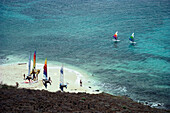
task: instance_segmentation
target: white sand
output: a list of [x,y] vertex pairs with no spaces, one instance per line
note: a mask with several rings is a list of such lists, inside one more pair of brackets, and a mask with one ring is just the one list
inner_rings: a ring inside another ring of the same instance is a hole
[[[28,83],[22,83],[25,81],[23,76],[25,73],[26,77],[28,73],[28,68],[27,63],[24,63],[20,65],[18,64],[0,65],[0,82],[2,82],[4,84],[11,85],[15,86],[17,81],[19,84],[19,88],[40,89],[38,90],[40,90],[44,89],[52,92],[55,92],[59,90],[60,76],[60,71],[61,67],[53,66],[51,66],[47,65],[47,69],[48,77],[51,77],[52,83],[51,85],[49,84],[48,83],[47,90],[44,86],[42,82],[43,76],[43,64],[37,64],[35,68],[40,69],[40,73],[38,77],[38,81],[39,82],[30,84]],[[67,90],[65,87],[64,90],[66,92],[79,92],[94,93],[98,93],[100,92],[95,92],[96,88],[92,86],[87,82],[91,80],[89,80],[87,75],[83,75],[80,73],[74,70],[63,67],[64,75],[64,83],[68,83],[67,86]],[[82,81],[83,85],[81,88],[80,85],[80,78]],[[88,88],[91,87],[93,88]]]

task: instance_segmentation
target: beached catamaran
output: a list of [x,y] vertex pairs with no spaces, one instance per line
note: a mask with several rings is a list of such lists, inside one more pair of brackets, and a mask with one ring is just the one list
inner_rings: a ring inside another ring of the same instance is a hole
[[43,83],[46,88],[47,88],[47,84],[48,82],[51,86],[51,82],[52,82],[49,76],[49,80],[47,77],[47,58],[45,59],[44,70],[43,75],[45,79],[43,79]]
[[64,79],[63,66],[62,66],[60,70],[60,88],[63,92],[63,88],[66,87],[67,89],[67,85],[64,84]]
[[[28,65],[28,75],[26,77],[26,81],[22,82],[25,83],[32,83],[32,81],[29,81],[32,79],[30,71],[31,69],[31,53],[30,53]],[[25,80],[25,75],[24,78]]]
[[[25,80],[24,83],[34,83],[38,82],[38,74],[40,73],[40,69],[36,69],[38,70],[34,69],[36,68],[36,51],[34,52],[33,61],[33,67],[31,72],[31,53],[30,53],[28,65],[28,74],[26,78],[26,82]],[[25,73],[24,75],[24,80],[25,78]],[[32,74],[33,76],[34,77],[31,76]],[[34,82],[32,81],[33,79],[34,81]],[[35,75],[36,75],[36,76],[35,77]],[[36,80],[37,81],[35,81],[35,80]]]
[[137,42],[134,42],[134,34],[133,32],[129,39],[130,41],[130,43],[135,44]]
[[121,41],[119,40],[118,39],[118,31],[116,31],[116,32],[113,36],[114,39],[112,40],[115,42]]

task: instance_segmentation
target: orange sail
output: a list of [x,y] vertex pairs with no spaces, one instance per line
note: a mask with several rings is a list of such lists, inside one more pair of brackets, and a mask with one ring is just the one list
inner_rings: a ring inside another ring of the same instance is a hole
[[118,37],[118,31],[114,34],[113,39],[114,37],[116,41]]
[[47,58],[45,59],[44,70],[44,76],[47,81]]
[[33,69],[37,68],[36,67],[36,51],[34,52],[33,61]]

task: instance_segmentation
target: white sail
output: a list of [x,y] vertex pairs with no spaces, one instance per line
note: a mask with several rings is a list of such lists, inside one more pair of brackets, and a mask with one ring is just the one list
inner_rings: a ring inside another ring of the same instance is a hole
[[64,78],[63,67],[61,67],[60,72],[60,82],[63,86],[64,84]]
[[28,65],[28,77],[30,75],[31,63],[31,53],[30,53]]

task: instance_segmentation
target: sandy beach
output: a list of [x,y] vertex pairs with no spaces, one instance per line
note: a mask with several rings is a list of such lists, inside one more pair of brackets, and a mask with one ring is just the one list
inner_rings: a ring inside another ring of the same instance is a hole
[[[15,64],[0,65],[0,82],[3,84],[11,85],[15,86],[17,81],[19,84],[19,88],[37,89],[42,90],[42,89],[47,90],[51,92],[55,92],[60,90],[59,86],[60,80],[60,71],[61,67],[57,66],[48,65],[47,72],[48,70],[48,77],[51,77],[52,82],[51,86],[49,83],[46,89],[42,83],[43,75],[43,64],[37,64],[35,68],[40,69],[40,73],[38,77],[38,82],[34,83],[24,83],[24,81],[25,81],[23,76],[25,73],[26,77],[28,73],[28,64],[26,63],[17,63]],[[96,91],[94,90],[98,90],[95,87],[91,86],[91,84],[87,82],[91,80],[89,80],[87,75],[84,75],[72,69],[70,69],[66,67],[63,68],[64,74],[64,83],[67,83],[67,90],[65,87],[64,90],[66,92],[77,92],[96,93],[100,93]],[[82,87],[80,87],[80,78],[82,81]],[[89,88],[90,87],[92,88]]]

